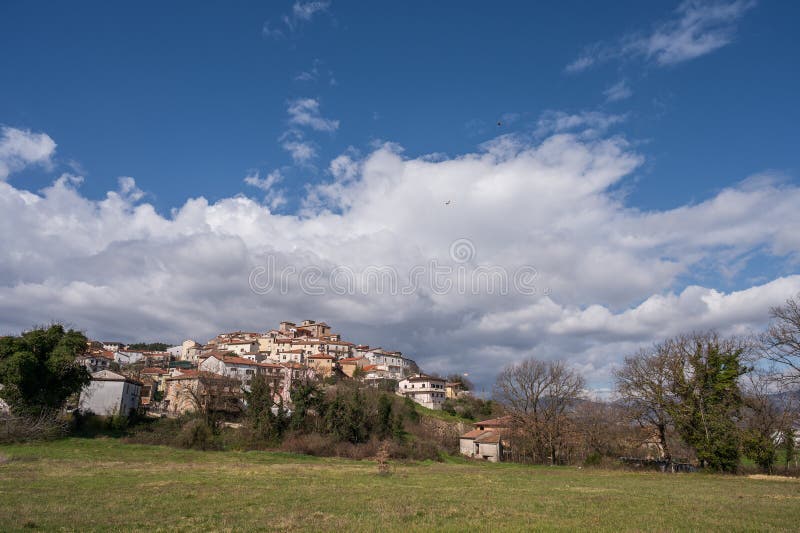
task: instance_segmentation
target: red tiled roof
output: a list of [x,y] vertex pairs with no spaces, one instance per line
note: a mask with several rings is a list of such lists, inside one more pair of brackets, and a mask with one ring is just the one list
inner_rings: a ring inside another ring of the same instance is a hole
[[227,364],[231,364],[251,366],[256,366],[257,364],[256,362],[249,359],[244,358],[236,356],[223,356],[222,361]]
[[490,444],[496,443],[500,442],[501,438],[500,433],[493,431],[487,431],[485,434],[480,436],[475,439],[476,442]]
[[462,437],[459,438],[474,439],[488,432],[490,430],[486,430],[474,429],[470,431],[460,436]]
[[333,356],[327,355],[320,353],[313,355],[307,357],[310,359],[317,359],[332,360],[336,359]]
[[480,421],[473,423],[474,426],[495,427],[508,427],[511,423],[512,419],[509,415],[504,417],[502,417]]

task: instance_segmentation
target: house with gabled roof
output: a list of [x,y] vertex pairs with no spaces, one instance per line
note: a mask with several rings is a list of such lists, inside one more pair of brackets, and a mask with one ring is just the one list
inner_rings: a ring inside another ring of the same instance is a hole
[[508,446],[507,439],[511,422],[511,416],[497,418],[475,422],[472,430],[462,435],[459,440],[460,453],[468,457],[484,459],[490,462],[498,462],[502,460],[504,447]]
[[81,391],[79,399],[79,411],[88,412],[103,416],[117,415],[128,416],[135,412],[139,407],[142,382],[108,370],[102,370],[91,374],[91,381]]

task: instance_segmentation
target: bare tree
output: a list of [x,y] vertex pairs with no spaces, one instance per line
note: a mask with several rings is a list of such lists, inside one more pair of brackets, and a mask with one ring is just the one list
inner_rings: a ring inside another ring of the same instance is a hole
[[787,384],[800,385],[800,293],[796,297],[788,299],[784,305],[771,308],[770,313],[772,322],[767,330],[759,337],[761,352],[764,358],[779,365],[781,372],[775,375]]
[[494,398],[503,405],[512,418],[513,432],[518,445],[534,455],[534,460],[553,464],[565,462],[567,458],[570,426],[569,413],[576,401],[581,398],[585,384],[584,378],[560,361],[545,362],[530,358],[506,367],[499,375],[494,390]]
[[792,427],[795,412],[794,397],[782,382],[774,380],[774,373],[762,370],[754,370],[746,375],[742,385],[744,402],[742,415],[743,437],[745,453],[759,465],[765,472],[772,473],[774,465],[777,460],[777,443],[786,429]]
[[202,373],[193,379],[177,382],[176,398],[179,403],[191,405],[193,411],[198,412],[209,427],[214,427],[222,418],[239,414],[241,410],[241,401],[242,397],[241,384],[239,380],[225,376],[208,373]]
[[651,351],[641,350],[636,354],[626,358],[623,367],[615,372],[617,391],[624,405],[628,408],[627,412],[631,420],[640,425],[645,431],[645,436],[649,439],[649,433],[655,436],[663,458],[669,462],[673,461],[668,437],[668,433],[671,422],[668,410],[672,397],[670,390],[672,370],[676,362],[675,355],[671,352],[669,343],[656,344]]

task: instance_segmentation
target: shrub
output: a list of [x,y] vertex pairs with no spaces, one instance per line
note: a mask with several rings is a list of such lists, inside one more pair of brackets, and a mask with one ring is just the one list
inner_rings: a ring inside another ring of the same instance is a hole
[[44,411],[35,415],[14,415],[10,413],[0,414],[0,444],[36,440],[48,440],[64,436],[68,432],[69,422],[54,411]]
[[211,427],[200,419],[193,419],[184,425],[177,439],[176,443],[181,447],[185,448],[202,450],[215,449],[214,435]]

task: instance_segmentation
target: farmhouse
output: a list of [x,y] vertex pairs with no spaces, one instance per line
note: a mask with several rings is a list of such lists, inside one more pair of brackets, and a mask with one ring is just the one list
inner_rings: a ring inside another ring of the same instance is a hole
[[498,462],[502,460],[503,450],[505,444],[503,440],[507,437],[511,421],[510,417],[503,417],[476,422],[473,424],[474,429],[461,436],[459,440],[460,453],[468,457],[479,458],[492,462]]

